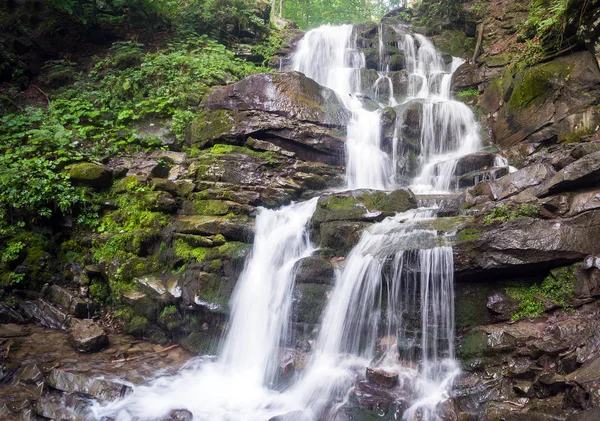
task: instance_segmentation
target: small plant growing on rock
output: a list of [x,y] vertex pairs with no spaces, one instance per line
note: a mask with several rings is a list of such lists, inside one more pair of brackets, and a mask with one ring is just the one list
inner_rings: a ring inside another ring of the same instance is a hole
[[501,222],[501,223],[514,220],[523,217],[530,217],[535,218],[540,216],[540,210],[538,206],[533,204],[521,204],[518,208],[514,209],[509,205],[501,205],[496,207],[487,215],[483,219],[483,225],[490,225],[496,222]]

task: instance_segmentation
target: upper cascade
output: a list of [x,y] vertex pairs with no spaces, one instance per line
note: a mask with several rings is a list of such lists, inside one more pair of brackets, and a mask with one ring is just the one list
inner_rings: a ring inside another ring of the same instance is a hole
[[[358,46],[356,30],[352,25],[332,26],[327,25],[309,31],[300,42],[291,62],[291,68],[335,91],[352,115],[347,127],[346,152],[346,176],[348,189],[364,188],[390,190],[400,186],[409,186],[417,193],[447,192],[458,187],[455,169],[459,158],[477,151],[481,146],[480,129],[470,108],[461,102],[451,99],[450,88],[452,74],[464,61],[458,58],[445,59],[425,36],[411,33],[407,27],[378,26],[378,48],[377,75],[374,83],[369,76],[365,54]],[[390,58],[386,49],[391,38],[403,55],[404,63],[402,71],[390,72]],[[384,31],[395,31],[391,36]]]

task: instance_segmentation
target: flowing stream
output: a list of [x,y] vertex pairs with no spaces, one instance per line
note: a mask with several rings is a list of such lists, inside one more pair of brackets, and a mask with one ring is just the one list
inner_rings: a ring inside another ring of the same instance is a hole
[[[295,263],[316,251],[309,239],[308,226],[318,199],[314,199],[275,210],[262,209],[257,217],[255,242],[231,302],[231,316],[218,358],[196,358],[174,376],[159,376],[145,386],[136,386],[132,396],[104,406],[96,404],[91,410],[97,419],[107,416],[123,420],[157,420],[176,408],[192,411],[195,420],[220,421],[263,421],[286,414],[285,421],[334,420],[347,403],[354,385],[363,378],[367,367],[397,378],[403,420],[439,421],[438,405],[447,399],[452,381],[459,371],[454,355],[454,312],[452,248],[426,223],[436,217],[436,206],[408,211],[383,220],[366,230],[339,270],[307,366],[283,391],[275,388],[282,346],[288,345]],[[364,188],[390,191],[400,186],[408,152],[402,133],[404,111],[415,105],[420,111],[419,152],[410,188],[417,193],[448,192],[455,187],[454,171],[459,158],[480,148],[479,129],[470,108],[450,98],[450,76],[462,61],[456,58],[447,63],[426,37],[408,32],[407,28],[393,28],[398,34],[398,47],[405,52],[408,81],[405,95],[395,93],[384,42],[384,26],[379,25],[379,61],[375,86],[363,86],[364,55],[357,46],[357,36],[352,25],[319,27],[307,33],[299,43],[290,67],[334,90],[351,113],[346,142],[346,187],[350,190]],[[383,108],[392,106],[397,111],[391,153],[383,151],[381,129]],[[361,92],[374,87],[376,107],[367,106]]]

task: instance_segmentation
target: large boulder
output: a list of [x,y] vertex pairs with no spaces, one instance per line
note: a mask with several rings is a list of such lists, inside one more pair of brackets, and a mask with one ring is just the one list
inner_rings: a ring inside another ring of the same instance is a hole
[[108,337],[103,328],[90,319],[78,320],[74,319],[71,323],[71,327],[68,339],[72,346],[79,352],[83,353],[99,351],[107,346],[109,342]]
[[291,72],[287,73],[265,74],[252,75],[237,83],[217,88],[212,91],[204,101],[205,107],[209,110],[216,110],[225,109],[235,111],[262,111],[294,119],[332,126],[344,126],[349,118],[349,114],[333,90],[322,86],[313,80],[298,72]]
[[562,265],[582,259],[589,255],[600,254],[600,244],[596,239],[600,234],[600,211],[593,210],[573,217],[556,220],[549,220],[529,218],[520,218],[497,226],[473,227],[466,228],[463,232],[469,232],[473,235],[465,241],[459,242],[454,246],[455,267],[458,277],[470,277],[485,271],[488,277],[498,273],[504,275],[534,273],[542,269]]
[[297,72],[271,74],[256,74],[234,84],[214,89],[204,100],[204,110],[193,123],[189,132],[189,141],[198,146],[203,147],[217,143],[244,144],[249,135],[258,140],[267,141],[285,150],[293,153],[301,159],[341,165],[343,161],[345,127],[349,118],[349,113],[337,96],[335,92],[318,84],[314,81]]
[[574,136],[590,134],[600,122],[600,111],[596,106],[600,92],[600,71],[594,57],[586,50],[569,55],[557,58],[549,62],[536,65],[524,71],[513,75],[510,71],[506,71],[501,78],[489,84],[481,98],[481,104],[491,116],[490,122],[493,138],[502,148],[506,149],[521,142],[536,143],[546,142],[558,139],[568,141]]

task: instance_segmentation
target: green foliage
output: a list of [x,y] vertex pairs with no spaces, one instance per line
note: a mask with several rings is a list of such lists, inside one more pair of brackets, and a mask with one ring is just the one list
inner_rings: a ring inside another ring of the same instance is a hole
[[388,11],[400,5],[401,1],[395,0],[388,1],[378,0],[301,0],[297,1],[283,1],[283,17],[291,20],[297,23],[300,28],[307,29],[324,24],[362,23],[369,21],[377,21]]
[[574,284],[576,280],[575,271],[580,267],[577,264],[572,266],[555,269],[543,280],[541,284],[535,284],[528,287],[507,287],[506,291],[509,297],[519,301],[519,308],[512,316],[512,320],[515,321],[524,317],[537,317],[545,311],[544,304],[540,298],[548,299],[555,303],[564,309],[569,310],[570,306],[569,301],[573,298],[574,290]]
[[501,205],[496,207],[487,215],[483,219],[483,225],[490,225],[495,222],[505,222],[514,220],[521,217],[539,217],[540,213],[540,210],[538,206],[533,204],[522,204],[515,208],[509,205]]
[[479,93],[478,89],[474,88],[468,88],[470,89],[465,89],[458,92],[457,93],[458,98],[464,101],[470,101],[478,98],[479,94]]
[[[80,80],[78,85],[50,92],[50,105],[47,109],[28,107],[17,113],[0,117],[0,217],[15,209],[27,218],[51,217],[57,210],[64,214],[75,213],[79,224],[93,225],[99,216],[96,200],[88,190],[73,186],[64,170],[67,164],[83,160],[92,161],[109,154],[131,153],[160,147],[159,139],[138,133],[133,127],[133,122],[148,117],[173,118],[172,128],[178,139],[182,141],[184,129],[192,119],[202,96],[210,86],[241,78],[264,69],[238,59],[225,47],[205,37],[191,36],[184,40],[175,41],[164,50],[154,53],[143,53],[141,44],[130,42],[115,43],[105,58],[97,61],[92,71]],[[51,62],[49,77],[59,78],[72,68],[70,61]]]
[[443,0],[435,1],[419,0],[414,7],[416,10],[417,22],[428,26],[448,19],[452,22],[456,22],[462,19],[464,14],[463,3],[461,0]]
[[277,31],[271,30],[268,36],[264,42],[252,47],[252,53],[260,57],[263,65],[268,65],[272,59],[282,46],[283,42],[283,37],[281,33]]

